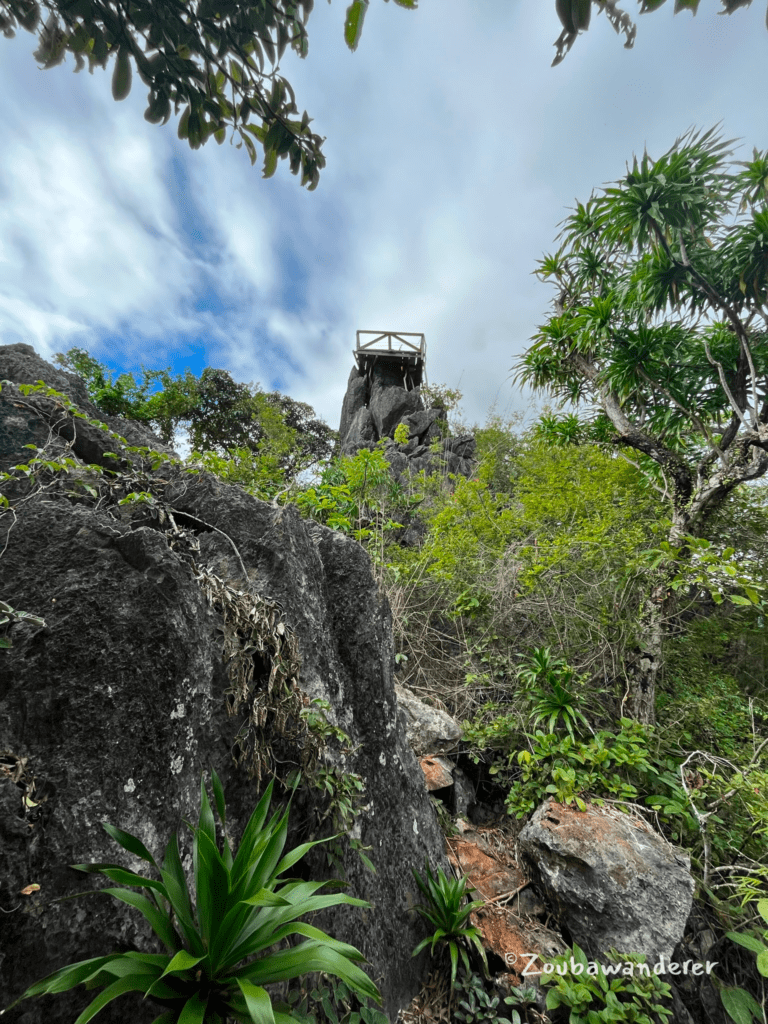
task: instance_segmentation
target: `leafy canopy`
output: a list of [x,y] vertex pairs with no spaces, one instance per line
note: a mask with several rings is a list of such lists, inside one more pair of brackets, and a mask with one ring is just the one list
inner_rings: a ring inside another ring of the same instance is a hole
[[227,371],[206,367],[198,379],[189,369],[183,374],[172,375],[169,370],[142,370],[140,376],[124,373],[114,378],[107,368],[83,349],[74,348],[54,356],[55,362],[83,378],[93,402],[106,412],[138,420],[155,429],[167,444],[176,444],[179,427],[187,428],[191,445],[206,467],[233,482],[257,483],[260,497],[270,490],[270,480],[278,490],[309,466],[330,457],[336,433],[316,416],[312,407],[278,392],[263,392],[260,386],[235,382]]
[[[162,3],[139,0],[0,0],[0,31],[11,38],[19,25],[30,32],[38,31],[39,44],[35,57],[45,70],[57,66],[69,52],[75,56],[75,70],[105,68],[113,59],[112,92],[115,100],[124,100],[131,90],[134,65],[149,94],[145,119],[154,124],[166,124],[173,112],[179,115],[178,136],[196,150],[212,136],[221,144],[231,129],[230,141],[245,149],[254,165],[259,143],[264,153],[263,177],[268,178],[275,173],[278,160],[288,158],[290,169],[311,191],[318,186],[320,170],[325,166],[321,137],[310,130],[311,119],[306,111],[299,117],[294,92],[288,80],[278,73],[279,63],[288,45],[303,59],[308,53],[307,21],[315,0],[172,0]],[[347,11],[343,36],[352,51],[358,44],[369,0],[353,0]],[[418,0],[394,0],[398,6],[415,10]]]
[[593,440],[610,443],[623,451],[634,449],[662,495],[670,497],[675,521],[670,541],[696,531],[738,485],[761,477],[768,469],[768,357],[765,304],[768,293],[768,152],[754,151],[751,161],[734,163],[730,146],[712,129],[704,132],[689,131],[658,159],[636,156],[623,177],[582,204],[565,220],[559,250],[540,261],[536,274],[556,285],[552,311],[518,364],[518,379],[550,393],[563,402],[587,403]]

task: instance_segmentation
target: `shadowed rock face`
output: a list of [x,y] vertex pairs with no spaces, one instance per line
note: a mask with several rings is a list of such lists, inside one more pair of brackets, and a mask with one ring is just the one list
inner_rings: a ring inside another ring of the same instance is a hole
[[[208,602],[197,578],[202,565],[235,587],[244,588],[236,546],[254,591],[275,604],[299,645],[301,689],[331,702],[330,718],[350,734],[355,751],[344,764],[366,781],[366,805],[357,830],[378,870],[372,876],[352,851],[344,855],[349,894],[370,900],[372,909],[333,908],[318,923],[334,936],[358,946],[367,956],[391,1017],[415,995],[423,962],[410,956],[425,931],[409,909],[418,898],[410,867],[423,868],[424,860],[446,867],[443,843],[395,698],[390,610],[372,578],[368,557],[355,541],[301,519],[293,508],[277,509],[205,474],[190,475],[167,465],[153,475],[153,492],[186,528],[187,543],[175,542],[156,520],[105,500],[100,507],[64,482],[25,498],[20,484],[5,487],[15,511],[0,518],[0,600],[44,618],[46,625],[14,625],[10,650],[0,650],[0,756],[0,769],[25,759],[22,778],[0,770],[0,906],[7,911],[0,924],[0,1008],[37,979],[68,963],[120,949],[157,949],[142,916],[106,896],[51,902],[99,883],[68,868],[71,863],[117,861],[140,870],[98,824],[105,820],[135,834],[157,855],[183,819],[197,820],[201,769],[212,765],[222,777],[235,841],[259,796],[259,788],[234,762],[230,752],[242,719],[227,716],[224,693],[229,685],[220,648],[222,615]],[[105,450],[124,454],[117,442],[79,420],[75,424],[53,403],[4,384],[0,400],[0,468],[29,460],[23,444],[52,442],[49,450],[110,466]],[[27,346],[0,346],[0,379],[50,382],[95,416],[79,380],[48,366]],[[79,992],[25,1002],[2,1018],[12,1024],[70,1024],[92,994]],[[160,1011],[124,996],[98,1016],[106,1024],[151,1022]],[[163,448],[146,429],[112,418],[109,422],[133,443]],[[295,801],[291,827],[297,836],[318,813],[308,797]],[[308,868],[316,878],[335,875],[320,851]],[[32,779],[37,807],[25,810],[22,797]],[[285,740],[279,755],[298,762],[300,753]],[[31,882],[41,886],[33,896],[18,895]]]
[[589,807],[585,813],[547,800],[519,835],[520,850],[531,865],[561,925],[591,957],[614,947],[623,953],[642,953],[654,960],[664,954],[668,959],[682,937],[691,910],[694,884],[690,871],[690,859],[682,849],[673,846],[641,820],[608,808]]

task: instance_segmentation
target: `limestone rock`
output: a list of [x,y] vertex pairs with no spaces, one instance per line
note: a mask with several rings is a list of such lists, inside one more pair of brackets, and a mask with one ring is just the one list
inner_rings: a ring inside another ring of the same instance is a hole
[[[392,674],[394,661],[390,609],[377,588],[365,550],[343,535],[303,520],[293,508],[275,508],[205,473],[191,474],[165,467],[153,478],[153,491],[173,514],[184,535],[175,538],[159,520],[106,499],[88,504],[61,485],[17,504],[14,515],[0,516],[0,600],[44,618],[46,625],[13,626],[11,649],[0,651],[0,754],[26,760],[25,772],[35,782],[37,808],[26,809],[17,784],[0,774],[0,907],[19,909],[2,917],[0,1006],[4,1006],[35,980],[68,963],[118,949],[157,950],[141,915],[105,896],[55,902],[93,883],[67,865],[87,861],[121,861],[137,869],[99,826],[105,820],[135,834],[157,854],[184,818],[197,820],[201,769],[213,765],[223,780],[235,842],[262,789],[235,764],[231,753],[244,716],[228,717],[225,694],[230,685],[221,652],[222,606],[208,601],[199,580],[203,567],[241,591],[250,585],[295,636],[301,661],[299,684],[304,693],[330,702],[330,720],[348,732],[352,742],[343,767],[364,779],[366,804],[355,828],[378,872],[371,874],[352,850],[343,855],[349,894],[370,900],[373,908],[333,907],[317,923],[335,937],[358,946],[369,960],[392,1020],[418,989],[423,961],[411,959],[411,951],[426,930],[409,908],[419,899],[410,868],[445,864],[443,842],[419,767],[401,723]],[[12,387],[3,386],[0,437],[9,465],[30,456],[21,446],[48,434],[51,403],[31,395],[19,410]],[[23,1003],[4,1017],[8,1024],[71,1024],[91,995],[78,991]],[[0,346],[0,378],[46,379],[87,405],[78,385],[22,346]],[[101,1011],[103,1024],[148,1024],[160,1011],[127,996]],[[80,420],[73,450],[94,463],[116,444],[95,428],[80,449]],[[303,841],[318,812],[308,796],[294,802],[291,830]],[[306,869],[316,878],[338,876],[319,847]],[[128,424],[122,434],[160,448],[159,442],[138,425]],[[267,682],[269,654],[254,659],[256,691]],[[296,765],[302,753],[289,739],[280,740],[280,757]],[[42,888],[27,898],[17,894],[33,881]]]
[[588,954],[595,957],[613,947],[624,953],[637,952],[655,959],[662,955],[669,957],[682,937],[691,908],[694,885],[687,853],[669,844],[642,820],[605,807],[590,806],[585,813],[548,800],[540,807],[518,837],[521,851],[535,872],[559,922]]
[[453,771],[453,781],[454,785],[452,794],[451,805],[451,811],[454,816],[466,817],[470,809],[475,803],[475,788],[471,781],[462,770],[457,767]]
[[369,407],[372,419],[379,437],[392,436],[398,424],[406,417],[423,409],[420,393],[418,389],[407,391],[401,386],[384,386],[374,379],[371,389]]
[[351,371],[345,395],[343,402],[339,430],[340,439],[345,439],[358,412],[366,406],[369,385],[356,366]]
[[398,702],[405,712],[407,721],[407,738],[416,756],[447,753],[457,747],[462,735],[461,725],[445,712],[429,706],[409,690],[398,684],[394,684]]
[[[437,408],[433,408],[404,416],[400,422],[409,428],[409,440],[414,449],[419,444],[428,443],[427,436],[434,425],[438,423],[445,423],[447,418],[444,410]],[[438,436],[442,436],[442,432],[438,429]]]
[[378,438],[377,432],[371,412],[367,407],[360,407],[356,412],[345,435],[340,435],[342,454],[354,455],[360,448],[372,446]]
[[[475,439],[470,435],[447,437],[447,414],[441,407],[424,408],[420,388],[409,390],[404,386],[403,368],[395,362],[383,360],[374,364],[368,375],[362,375],[356,365],[351,371],[343,403],[339,431],[339,449],[343,455],[354,455],[362,448],[371,448],[381,440],[385,441],[385,453],[395,479],[403,482],[406,475],[414,475],[422,471],[428,474],[438,471],[468,477],[475,471]],[[417,525],[415,529],[402,531],[397,541],[405,546],[418,546],[422,532]],[[392,438],[399,423],[409,427],[409,438],[406,444],[396,444]],[[431,449],[434,441],[440,442],[437,452]],[[403,525],[410,528],[411,522],[409,518]]]
[[[12,451],[20,436],[26,436],[24,443],[37,443],[41,448],[48,436],[47,424],[63,442],[72,442],[73,453],[83,461],[114,468],[115,460],[102,455],[106,449],[122,455],[122,446],[116,443],[105,444],[106,435],[83,419],[74,419],[64,411],[56,400],[43,398],[38,394],[24,396],[18,390],[18,384],[34,384],[42,378],[48,386],[66,395],[87,416],[105,423],[109,428],[122,436],[133,446],[147,446],[175,457],[176,453],[142,424],[119,417],[106,415],[89,400],[83,380],[78,376],[56,368],[43,361],[30,345],[19,343],[0,347],[0,402],[4,403],[0,417],[0,469],[6,468]],[[27,462],[33,453],[21,447],[20,457],[14,460]],[[57,445],[51,450],[61,452],[62,447]],[[9,381],[10,385],[1,385],[3,380]]]
[[444,449],[462,459],[467,460],[474,459],[476,452],[476,438],[472,435],[461,435],[456,437],[446,438],[444,444]]
[[[462,837],[449,839],[449,860],[457,873],[466,875],[477,892],[471,895],[473,899],[484,899],[485,905],[471,914],[471,921],[481,931],[483,947],[505,961],[511,984],[530,984],[533,979],[522,975],[534,954],[542,958],[550,958],[563,952],[565,947],[561,937],[536,921],[521,918],[517,897],[529,888],[525,877],[516,863],[513,844],[492,847],[481,835],[466,829]],[[513,902],[511,894],[517,894]]]

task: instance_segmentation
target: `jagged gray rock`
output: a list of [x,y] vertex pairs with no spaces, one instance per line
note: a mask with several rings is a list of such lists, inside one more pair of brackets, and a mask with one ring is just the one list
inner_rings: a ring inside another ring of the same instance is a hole
[[694,886],[688,854],[669,843],[642,820],[607,807],[588,806],[586,813],[549,801],[540,806],[518,837],[520,849],[534,871],[560,923],[589,956],[595,957],[614,947],[623,953],[642,953],[655,961],[661,954],[669,958],[682,937],[691,908]]
[[465,773],[456,766],[453,771],[453,791],[451,797],[451,811],[454,816],[466,818],[470,809],[476,802],[475,786]]
[[[441,408],[424,409],[420,389],[407,390],[396,368],[385,363],[375,364],[369,378],[363,375],[356,366],[352,369],[343,403],[339,431],[340,452],[346,455],[353,455],[362,448],[370,448],[380,440],[385,440],[385,453],[396,479],[423,471],[428,474],[438,471],[469,477],[474,472],[476,443],[472,435],[449,437],[446,411]],[[396,428],[400,423],[408,427],[409,437],[406,443],[395,443],[393,439]],[[399,542],[416,545],[419,541],[419,530],[404,533]],[[433,451],[433,442],[439,442],[439,450]]]
[[457,748],[462,736],[461,726],[446,712],[428,705],[422,701],[411,691],[399,684],[395,684],[395,690],[398,702],[403,709],[407,720],[407,739],[416,756],[447,753]]
[[63,451],[65,443],[71,442],[72,453],[84,462],[115,468],[115,460],[102,454],[106,449],[123,455],[121,445],[106,446],[104,433],[83,419],[72,419],[53,398],[46,399],[38,395],[26,397],[19,392],[18,384],[36,384],[42,376],[47,385],[66,395],[88,417],[104,422],[112,430],[124,437],[130,446],[147,446],[176,458],[177,454],[142,424],[117,416],[106,415],[89,400],[84,382],[80,377],[57,368],[43,361],[30,345],[19,343],[0,347],[0,388],[4,379],[11,383],[0,391],[0,468],[6,468],[12,456],[16,462],[27,462],[32,454],[18,443],[20,437],[26,437],[26,443],[37,443],[42,448],[50,436],[48,427],[53,429],[57,440],[52,451]]
[[370,409],[365,406],[357,410],[344,437],[345,439],[341,449],[344,454],[354,455],[359,449],[372,446],[377,440],[378,436]]
[[393,435],[396,427],[406,417],[423,409],[419,388],[408,391],[401,386],[383,384],[374,376],[370,390],[369,407],[372,420],[379,438]]
[[[138,835],[151,850],[160,853],[182,818],[197,819],[200,770],[212,765],[224,780],[232,837],[237,838],[260,792],[230,756],[243,718],[227,716],[225,693],[230,685],[221,650],[222,607],[207,600],[200,582],[203,567],[233,588],[260,594],[295,636],[301,660],[299,682],[304,693],[330,701],[329,719],[349,733],[352,743],[343,766],[366,782],[366,806],[355,827],[378,871],[373,876],[351,850],[343,854],[349,893],[372,901],[372,909],[332,908],[319,923],[334,936],[358,946],[368,958],[392,1019],[417,991],[425,960],[412,960],[410,952],[426,931],[409,908],[419,899],[410,869],[430,861],[447,869],[442,837],[399,716],[393,681],[394,657],[389,606],[376,587],[367,554],[354,540],[301,519],[295,509],[273,507],[205,473],[191,475],[167,464],[152,475],[152,489],[182,532],[176,537],[147,511],[104,498],[97,506],[75,488],[48,480],[45,493],[12,500],[13,512],[0,517],[0,598],[46,621],[13,626],[11,649],[0,651],[0,751],[35,783],[35,809],[24,806],[22,781],[0,771],[0,907],[14,912],[2,915],[0,1007],[44,974],[71,962],[121,948],[156,949],[143,917],[107,897],[55,902],[88,886],[67,864],[123,859],[98,823],[108,821]],[[53,448],[102,465],[117,443],[96,429],[78,432],[67,450],[72,424],[50,401],[31,395],[17,408],[18,392],[6,385],[0,397],[2,463],[11,466],[30,458],[22,444],[54,438]],[[41,361],[28,346],[0,346],[0,380],[47,380],[91,411],[79,382]],[[3,1018],[10,1024],[70,1024],[90,997],[78,992],[25,1002]],[[158,1014],[147,1004],[127,996],[100,1013],[105,1024],[145,1024]],[[323,807],[309,793],[295,801],[291,821],[294,838],[305,838]],[[162,447],[145,429],[110,419],[126,437]],[[274,738],[281,759],[298,763],[302,754],[290,738]],[[319,848],[307,867],[316,878],[336,876]],[[256,694],[266,685],[270,655],[254,655]],[[41,889],[30,897],[17,894],[33,881]]]
[[366,405],[368,393],[368,384],[365,377],[361,376],[357,367],[353,367],[349,377],[347,389],[343,400],[339,431],[340,438],[347,438],[350,428],[358,413]]

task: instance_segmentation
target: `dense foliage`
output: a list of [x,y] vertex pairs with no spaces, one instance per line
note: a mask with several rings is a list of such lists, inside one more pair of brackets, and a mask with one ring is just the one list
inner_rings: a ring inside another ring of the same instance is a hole
[[[667,529],[637,617],[637,657],[630,673],[630,708],[634,717],[653,723],[657,677],[663,665],[665,639],[684,595],[710,583],[717,576],[739,574],[735,547],[713,548],[707,535],[710,519],[733,510],[730,497],[768,473],[768,420],[765,299],[768,252],[768,154],[755,151],[750,162],[734,164],[728,147],[713,130],[701,133],[690,131],[660,158],[635,158],[623,177],[582,204],[565,220],[560,248],[540,261],[537,273],[556,287],[551,313],[518,363],[518,378],[564,402],[585,403],[587,419],[546,417],[539,431],[551,444],[590,442],[617,450],[644,471],[655,496],[655,516]],[[746,574],[735,600],[760,604],[759,585]]]
[[330,458],[337,434],[317,417],[310,406],[277,392],[263,392],[260,387],[236,382],[227,371],[206,367],[198,379],[188,370],[175,376],[168,370],[141,370],[139,375],[124,373],[116,376],[86,351],[74,348],[53,357],[58,364],[83,378],[92,401],[107,414],[119,415],[141,421],[156,430],[166,444],[174,445],[183,440],[184,431],[199,463],[227,480],[252,486],[259,497],[270,497],[315,463]]

